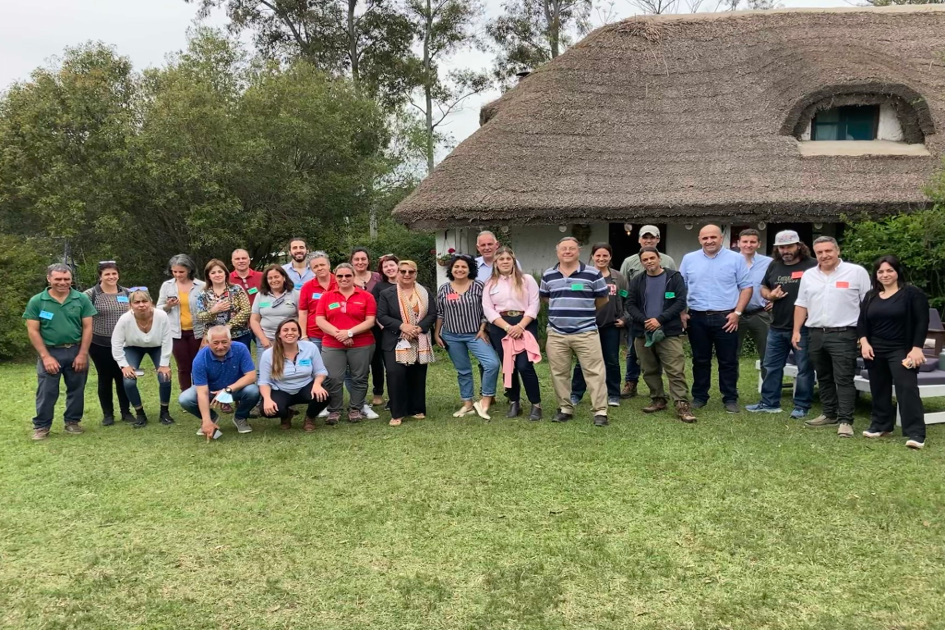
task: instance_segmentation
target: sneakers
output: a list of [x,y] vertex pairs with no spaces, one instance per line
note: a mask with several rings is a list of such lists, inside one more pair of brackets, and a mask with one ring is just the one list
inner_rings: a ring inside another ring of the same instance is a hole
[[675,403],[675,408],[678,418],[685,423],[693,423],[697,422],[697,418],[691,413],[690,404],[686,401],[680,400]]
[[361,421],[362,417],[361,411],[357,409],[350,409],[348,413],[348,423],[357,423]]
[[303,427],[303,431],[307,432],[311,432],[315,431],[316,425],[314,419],[310,417],[306,417],[304,421]]
[[609,397],[608,400],[608,406],[613,407],[619,407],[620,405],[620,400],[619,396],[615,396],[613,397]]
[[239,433],[243,434],[252,432],[253,429],[246,418],[238,418],[234,416],[233,422]]
[[595,415],[593,423],[597,427],[603,427],[609,424],[607,415]]
[[760,403],[745,406],[746,410],[752,413],[756,413],[760,412],[767,413],[781,413],[782,409],[779,407],[770,407],[761,402]]
[[911,449],[916,450],[921,450],[924,446],[924,441],[920,441],[915,439],[910,439],[906,441],[906,446]]
[[807,416],[809,410],[800,408],[796,406],[792,411],[790,415],[791,419],[801,419]]
[[105,414],[101,423],[103,427],[104,426],[111,426],[115,424],[115,419],[113,414]]
[[133,423],[136,421],[136,417],[128,410],[126,410],[121,412],[121,421],[129,423]]
[[162,425],[171,425],[175,423],[174,419],[170,416],[168,408],[162,408],[160,414],[159,419]]
[[141,410],[136,410],[136,421],[132,426],[136,429],[144,428],[148,422],[147,417],[143,409],[139,409]]
[[693,400],[691,404],[691,408],[695,409],[699,409],[704,407],[706,406],[708,401],[700,400]]
[[660,397],[652,398],[651,404],[641,409],[642,412],[647,413],[653,413],[661,411],[667,409],[667,402],[665,398]]
[[31,440],[35,441],[39,441],[48,439],[50,432],[50,428],[36,428],[33,432]]
[[624,399],[635,397],[637,394],[637,382],[628,381],[625,382],[621,391],[620,397]]
[[559,410],[556,414],[552,419],[552,422],[561,423],[569,421],[573,418],[573,414],[565,413]]
[[573,394],[570,397],[570,401],[572,405],[577,406],[581,401],[581,397]]
[[361,414],[365,419],[371,420],[378,419],[379,415],[375,412],[373,410],[369,404],[365,403],[361,410]]
[[329,416],[329,412],[327,407],[321,411],[318,415],[317,417],[320,418],[326,418]]
[[838,430],[838,437],[848,438],[852,438],[854,435],[852,425],[849,423],[839,423]]
[[542,407],[538,404],[534,404],[531,406],[531,410],[529,418],[530,421],[540,421],[542,418]]
[[737,403],[733,402],[724,403],[724,408],[727,413],[734,414],[740,413],[740,409]]
[[76,421],[72,423],[66,423],[64,431],[70,434],[76,435],[84,433],[84,431]]
[[873,439],[880,438],[892,435],[892,432],[888,431],[878,431],[866,430],[861,433],[864,438]]
[[[331,412],[327,414],[325,422],[326,425],[332,426],[337,424],[341,416],[340,412]],[[321,417],[321,414],[318,416]]]
[[805,421],[805,426],[814,428],[821,427],[832,426],[838,424],[838,420],[835,418],[829,418],[822,414],[811,420]]

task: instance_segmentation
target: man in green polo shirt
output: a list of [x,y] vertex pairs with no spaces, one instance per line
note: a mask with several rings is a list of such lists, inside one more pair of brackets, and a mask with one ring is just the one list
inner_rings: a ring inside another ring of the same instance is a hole
[[60,376],[65,378],[67,396],[64,417],[66,433],[79,434],[83,432],[79,425],[84,411],[84,393],[88,372],[88,353],[92,337],[92,317],[98,313],[87,296],[71,288],[72,270],[64,264],[53,264],[46,269],[49,288],[31,298],[24,313],[30,341],[40,357],[37,364],[38,385],[36,397],[36,416],[33,420],[34,429],[33,440],[42,440],[48,437],[52,425],[54,409],[59,396]]

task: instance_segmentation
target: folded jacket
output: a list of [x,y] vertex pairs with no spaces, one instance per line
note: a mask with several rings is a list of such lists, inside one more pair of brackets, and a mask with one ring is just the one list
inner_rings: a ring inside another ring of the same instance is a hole
[[512,384],[512,376],[515,369],[515,355],[525,351],[529,361],[533,363],[540,362],[541,358],[539,344],[533,335],[526,329],[523,335],[520,339],[513,339],[507,335],[502,339],[503,353],[503,364],[504,388],[510,388]]

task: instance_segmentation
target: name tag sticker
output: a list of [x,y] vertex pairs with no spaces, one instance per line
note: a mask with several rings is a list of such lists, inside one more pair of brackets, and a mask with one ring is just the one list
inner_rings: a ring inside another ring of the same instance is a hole
[[248,292],[249,295],[253,295],[257,293],[258,291],[258,289],[254,287],[253,288],[249,288],[247,292]]
[[666,299],[672,299],[676,297],[675,293],[673,292],[665,292],[664,297]]
[[42,319],[49,320],[53,319],[54,314],[51,312],[43,310],[39,313],[39,317]]
[[572,291],[580,291],[584,290],[584,285],[581,283],[572,283],[570,287]]
[[338,302],[329,304],[328,308],[333,310],[338,308],[341,306],[340,303],[336,303]]
[[499,290],[499,289],[497,286],[491,289],[490,289],[489,293],[490,295],[494,295],[498,294]]
[[802,271],[795,271],[791,273],[791,279],[798,279],[802,278],[804,272]]
[[298,364],[303,367],[309,367],[313,364],[312,363],[311,359],[301,359]]
[[627,290],[620,290],[619,292],[620,296],[625,298],[628,297],[629,294]]
[[123,295],[120,295],[116,298],[118,303],[123,303],[127,304],[129,302],[129,298],[128,297]]
[[294,287],[296,290],[301,289],[304,283],[302,283],[296,282],[295,284],[294,282]]
[[262,302],[259,304],[260,308],[267,308],[271,306],[271,302]]
[[836,288],[841,289],[848,289],[849,287],[849,282],[841,281],[837,281],[836,284]]
[[321,298],[322,294],[320,293],[314,293],[313,292],[311,300],[317,300]]
[[460,299],[460,295],[456,293],[450,293],[446,295],[448,301],[455,301]]

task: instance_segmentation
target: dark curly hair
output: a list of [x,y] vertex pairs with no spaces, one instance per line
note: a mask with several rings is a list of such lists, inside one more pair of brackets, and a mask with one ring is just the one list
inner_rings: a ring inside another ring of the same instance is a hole
[[468,278],[471,280],[475,280],[478,272],[478,266],[475,262],[475,260],[471,255],[457,253],[451,257],[446,269],[446,274],[449,280],[455,280],[452,271],[454,264],[458,261],[465,261],[469,270]]

